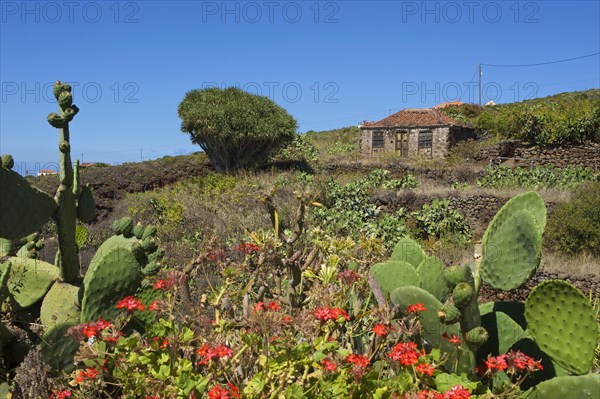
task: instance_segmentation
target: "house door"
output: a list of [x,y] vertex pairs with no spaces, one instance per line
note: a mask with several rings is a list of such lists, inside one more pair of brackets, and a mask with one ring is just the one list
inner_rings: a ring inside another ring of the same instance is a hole
[[397,131],[396,134],[396,145],[395,149],[397,154],[401,157],[407,157],[408,155],[408,138],[409,134],[408,131]]

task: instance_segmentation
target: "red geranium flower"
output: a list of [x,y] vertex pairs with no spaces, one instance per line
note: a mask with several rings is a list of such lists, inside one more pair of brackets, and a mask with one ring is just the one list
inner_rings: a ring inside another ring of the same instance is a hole
[[400,362],[402,365],[407,366],[417,364],[420,354],[417,350],[417,344],[413,342],[398,342],[392,349],[392,350],[388,355],[392,360]]
[[424,374],[430,376],[432,376],[435,370],[435,369],[431,364],[421,363],[422,364],[418,364],[415,368],[418,373]]
[[382,324],[376,324],[372,329],[372,330],[376,335],[380,336],[384,336],[388,334],[388,330],[386,326]]
[[124,298],[117,303],[117,309],[119,309],[124,308],[131,312],[136,309],[142,311],[143,311],[145,307],[144,306],[140,300],[132,296],[129,296]]
[[426,310],[425,305],[421,303],[417,303],[413,305],[409,305],[407,311],[409,313],[413,313],[418,314]]

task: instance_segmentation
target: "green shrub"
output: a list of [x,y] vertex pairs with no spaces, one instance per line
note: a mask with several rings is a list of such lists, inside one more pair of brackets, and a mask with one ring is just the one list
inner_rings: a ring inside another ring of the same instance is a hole
[[304,161],[310,163],[316,162],[318,159],[318,149],[309,141],[305,137],[300,135],[296,135],[293,141],[284,146],[275,154],[271,157],[270,161]]
[[571,200],[558,205],[550,216],[545,236],[547,246],[554,249],[571,254],[586,252],[596,256],[600,256],[600,183],[594,182],[580,186],[574,193]]
[[450,209],[448,200],[439,200],[435,199],[431,204],[425,204],[422,209],[411,214],[415,221],[416,232],[415,233],[419,238],[424,239],[434,238],[437,239],[443,239],[459,243],[471,240],[471,233],[470,228],[465,218],[460,212]]
[[531,189],[542,189],[559,188],[561,189],[572,188],[585,181],[596,181],[600,180],[600,174],[590,169],[579,166],[569,166],[562,168],[557,168],[552,165],[547,166],[539,166],[534,168],[518,167],[514,168],[505,166],[490,167],[486,168],[484,177],[476,183],[480,186],[488,188],[510,188],[521,187]]

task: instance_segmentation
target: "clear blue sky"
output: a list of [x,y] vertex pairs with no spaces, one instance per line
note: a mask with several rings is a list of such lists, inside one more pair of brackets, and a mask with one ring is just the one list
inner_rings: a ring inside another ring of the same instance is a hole
[[[528,64],[560,60],[600,52],[600,6],[598,1],[318,1],[247,1],[233,2],[211,1],[54,1],[2,1],[1,5],[0,48],[1,113],[0,118],[0,153],[13,153],[19,166],[27,162],[27,169],[35,168],[34,161],[43,166],[57,159],[57,131],[46,123],[46,115],[57,108],[51,93],[51,83],[57,79],[73,83],[75,102],[82,110],[71,125],[73,157],[83,153],[83,161],[125,162],[143,159],[198,151],[181,132],[176,108],[188,90],[214,85],[227,86],[237,85],[249,91],[266,95],[288,110],[299,122],[300,131],[331,129],[379,119],[406,107],[429,107],[446,100],[478,101],[474,83],[478,64]],[[483,66],[484,102],[491,98],[500,104],[562,92],[600,87],[600,56],[595,56],[573,61],[534,67],[506,68]]]

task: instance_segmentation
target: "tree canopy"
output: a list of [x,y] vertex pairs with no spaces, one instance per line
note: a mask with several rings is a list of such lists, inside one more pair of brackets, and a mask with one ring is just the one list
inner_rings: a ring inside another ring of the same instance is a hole
[[178,109],[178,114],[182,121],[181,128],[182,132],[190,134],[192,142],[200,145],[218,171],[231,171],[247,166],[258,165],[265,162],[271,152],[294,139],[297,127],[297,121],[282,108],[267,97],[254,95],[234,87],[224,89],[212,88],[187,92]]

